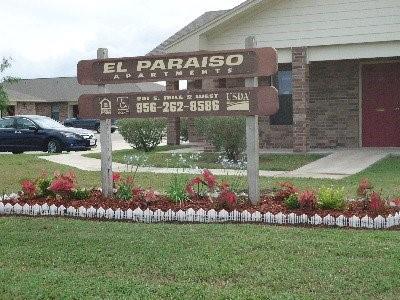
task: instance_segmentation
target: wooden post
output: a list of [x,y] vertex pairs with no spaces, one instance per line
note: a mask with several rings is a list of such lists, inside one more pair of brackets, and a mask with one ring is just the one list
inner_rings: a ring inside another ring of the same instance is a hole
[[[102,188],[102,193],[104,197],[113,197],[113,190],[112,167],[112,151],[111,128],[111,119],[100,120],[100,133],[101,155],[101,166]],[[108,49],[104,48],[99,48],[97,51],[97,59],[104,59],[108,58]],[[98,85],[98,91],[100,94],[107,93],[106,85]]]
[[[249,190],[249,198],[252,204],[257,204],[260,198],[259,177],[259,135],[258,116],[250,116],[246,118],[246,143],[247,165],[247,174]],[[256,48],[257,44],[254,36],[250,36],[245,39],[245,48]],[[258,87],[258,78],[245,78],[245,87]]]

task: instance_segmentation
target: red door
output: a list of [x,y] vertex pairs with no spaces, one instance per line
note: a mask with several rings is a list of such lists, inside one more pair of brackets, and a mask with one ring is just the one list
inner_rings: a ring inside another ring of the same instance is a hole
[[364,65],[362,69],[362,93],[363,97],[362,101],[363,111],[362,121],[363,147],[400,147],[400,63],[383,63],[381,64],[372,64]]

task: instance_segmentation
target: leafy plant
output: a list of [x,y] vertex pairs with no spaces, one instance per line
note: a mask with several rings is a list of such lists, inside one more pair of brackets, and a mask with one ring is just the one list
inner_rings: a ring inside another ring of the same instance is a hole
[[299,202],[300,208],[305,209],[314,209],[317,203],[317,198],[314,192],[312,191],[305,191],[301,193],[298,198]]
[[298,209],[300,207],[299,203],[298,194],[296,193],[294,193],[290,195],[284,200],[284,202],[287,208],[292,209]]
[[45,173],[44,173],[35,181],[37,182],[37,186],[40,196],[46,197],[50,196],[54,196],[54,193],[49,189],[53,180],[53,178],[49,176]]
[[37,188],[35,182],[34,182],[31,180],[23,180],[21,183],[21,185],[22,191],[25,197],[29,198],[33,198],[37,193]]
[[90,191],[86,189],[77,189],[72,192],[72,198],[78,200],[85,200],[89,198],[90,198]]
[[187,200],[187,196],[185,188],[186,186],[186,182],[180,179],[179,177],[175,176],[172,181],[172,182],[169,186],[166,193],[170,200],[175,203],[181,203]]
[[118,121],[119,131],[125,140],[134,148],[142,151],[149,152],[153,150],[160,144],[162,140],[165,135],[166,125],[166,121],[163,119],[126,119]]
[[71,195],[76,186],[76,175],[72,172],[68,172],[63,174],[61,173],[56,173],[48,189],[57,195],[64,198],[69,198]]
[[360,197],[365,198],[369,195],[367,194],[372,191],[373,187],[369,180],[367,179],[362,179],[359,184],[357,191],[357,195]]
[[278,189],[276,193],[275,194],[274,198],[276,201],[283,202],[290,196],[299,192],[299,190],[295,187],[293,183],[289,182],[282,182],[278,183]]
[[239,160],[241,154],[245,148],[245,139],[246,131],[245,118],[241,117],[215,117],[211,118],[197,118],[195,122],[196,131],[205,136],[207,141],[211,143],[215,147],[217,151],[224,151],[229,160],[233,160],[235,161]]
[[116,193],[116,197],[119,199],[126,201],[130,201],[133,197],[134,184],[134,180],[133,177],[130,176],[125,179],[121,179],[118,183],[116,189],[117,189]]
[[386,202],[381,196],[381,195],[376,192],[372,192],[372,194],[370,195],[369,204],[369,209],[376,213],[384,212],[387,207],[387,203]]
[[172,168],[176,168],[177,171],[174,174],[170,184],[167,190],[167,195],[171,200],[172,202],[177,203],[181,203],[187,199],[186,186],[186,177],[179,173],[179,169],[185,170],[188,165],[191,168],[197,168],[195,165],[199,158],[199,154],[193,154],[188,157],[181,154],[172,154],[172,156],[167,159],[167,163],[168,167]]
[[216,209],[220,210],[223,209],[232,210],[235,206],[237,203],[238,199],[237,195],[233,192],[227,189],[226,190],[222,190],[216,201]]
[[336,209],[340,210],[344,208],[346,203],[345,196],[344,188],[339,189],[335,189],[331,187],[329,188],[322,188],[319,190],[318,197],[318,206],[322,209],[328,210],[331,209]]

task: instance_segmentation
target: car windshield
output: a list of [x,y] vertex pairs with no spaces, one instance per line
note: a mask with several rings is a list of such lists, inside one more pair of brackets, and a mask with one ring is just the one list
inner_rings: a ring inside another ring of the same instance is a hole
[[31,119],[38,125],[42,128],[45,129],[65,129],[66,127],[58,122],[50,118],[46,117],[32,117]]

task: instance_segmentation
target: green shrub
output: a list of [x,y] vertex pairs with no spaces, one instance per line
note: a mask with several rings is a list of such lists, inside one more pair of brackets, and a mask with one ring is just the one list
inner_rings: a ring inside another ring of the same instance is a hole
[[236,161],[240,159],[240,156],[245,149],[246,141],[246,122],[244,117],[215,117],[211,118],[197,118],[195,122],[196,130],[205,137],[207,141],[211,143],[215,147],[217,151],[224,151],[228,159]]
[[182,180],[184,179],[175,175],[168,188],[166,193],[169,199],[174,203],[181,203],[187,200],[186,187],[186,181]]
[[86,189],[78,189],[72,192],[72,199],[79,200],[85,200],[89,198],[90,196],[90,191]]
[[292,209],[298,209],[300,207],[298,198],[298,194],[295,193],[290,195],[284,200],[284,202],[287,208]]
[[147,152],[151,151],[157,147],[161,142],[165,135],[166,125],[166,121],[163,119],[127,119],[118,121],[119,131],[123,137],[125,141],[132,145],[135,149]]
[[339,209],[339,210],[344,208],[346,203],[344,188],[339,189],[329,188],[322,188],[319,190],[318,197],[318,206],[322,209],[327,209],[325,210],[334,209]]
[[38,180],[37,185],[40,197],[41,196],[46,197],[50,196],[54,196],[54,193],[49,190],[50,184],[51,186],[52,179],[48,177],[43,177]]

